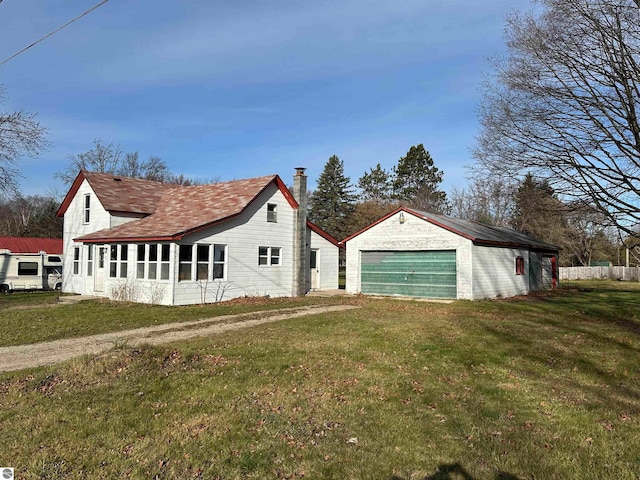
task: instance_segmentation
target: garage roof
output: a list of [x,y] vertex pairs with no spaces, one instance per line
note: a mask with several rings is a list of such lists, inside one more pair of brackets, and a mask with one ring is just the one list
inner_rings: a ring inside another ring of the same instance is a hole
[[553,252],[557,252],[559,247],[539,240],[508,228],[486,225],[467,220],[455,219],[442,215],[425,212],[404,207],[400,207],[356,233],[348,237],[341,242],[343,244],[372,227],[401,211],[419,218],[466,238],[479,245],[506,247],[523,247],[531,249]]

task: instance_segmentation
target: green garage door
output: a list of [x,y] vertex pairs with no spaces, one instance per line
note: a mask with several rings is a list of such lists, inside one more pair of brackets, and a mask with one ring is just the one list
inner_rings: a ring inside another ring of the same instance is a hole
[[366,294],[399,295],[433,298],[442,298],[455,299],[457,294],[456,283],[456,253],[454,249],[450,251],[365,251],[361,252],[361,291]]

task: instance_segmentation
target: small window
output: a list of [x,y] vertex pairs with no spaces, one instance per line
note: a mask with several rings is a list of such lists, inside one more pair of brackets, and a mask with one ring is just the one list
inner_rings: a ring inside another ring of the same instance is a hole
[[178,281],[184,281],[191,280],[192,276],[191,269],[192,271],[193,249],[192,245],[179,245],[179,264]]
[[73,274],[77,276],[80,272],[80,247],[74,247],[73,252]]
[[209,280],[209,265],[210,245],[197,245],[197,280]]
[[277,205],[275,204],[267,204],[267,221],[270,222],[277,222]]
[[515,258],[515,262],[516,261],[515,265],[516,271],[516,275],[524,275],[524,258],[520,256]]
[[83,223],[87,225],[90,221],[90,194],[86,194],[84,197],[84,204]]
[[61,263],[62,261],[60,257],[56,256],[50,256],[47,258],[47,262],[50,263]]
[[38,262],[18,262],[18,275],[21,276],[21,275],[36,276],[38,275]]
[[93,257],[94,245],[88,245],[87,248],[87,276],[92,276],[93,272]]
[[226,245],[220,245],[216,244],[214,247],[214,255],[213,278],[216,279],[225,279],[226,263]]

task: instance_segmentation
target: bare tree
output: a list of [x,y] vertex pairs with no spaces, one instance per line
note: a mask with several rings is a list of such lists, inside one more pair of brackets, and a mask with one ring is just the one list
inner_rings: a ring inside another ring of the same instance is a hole
[[527,173],[546,180],[565,200],[576,199],[582,204],[592,204],[611,224],[628,233],[637,231],[640,221],[640,127],[638,113],[640,106],[640,0],[539,0],[540,14],[512,14],[507,20],[506,31],[509,54],[506,59],[495,61],[495,76],[485,87],[480,113],[481,129],[474,155],[478,161],[477,168],[495,175],[522,176]]
[[[35,115],[24,111],[12,112],[0,112],[0,194],[9,192],[16,193],[19,178],[21,177],[18,166],[18,161],[23,155],[36,156],[46,145],[46,129],[35,120]],[[4,100],[4,89],[0,86],[0,102]]]
[[476,176],[470,180],[469,184],[464,190],[454,189],[450,193],[451,215],[454,217],[473,221],[484,224],[508,227],[511,223],[515,207],[514,196],[517,186],[514,181],[497,176],[485,178]]
[[176,175],[170,172],[166,164],[160,157],[152,156],[146,161],[140,159],[138,152],[123,152],[119,145],[105,144],[99,139],[95,139],[93,148],[86,152],[68,156],[69,164],[61,171],[57,172],[55,176],[67,184],[71,184],[80,170],[84,170],[121,175],[129,177],[138,178],[160,182],[184,185],[197,184],[201,182],[189,179],[181,175]]

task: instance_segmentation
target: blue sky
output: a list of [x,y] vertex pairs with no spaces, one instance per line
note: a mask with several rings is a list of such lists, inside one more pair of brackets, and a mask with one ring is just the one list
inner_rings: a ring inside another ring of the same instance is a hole
[[[22,192],[30,195],[55,190],[66,193],[66,187],[52,177],[68,164],[68,156],[90,150],[95,139],[120,145],[124,151],[138,151],[143,159],[153,155],[161,157],[173,172],[199,178],[229,180],[277,173],[289,184],[295,167],[306,166],[312,189],[328,158],[335,153],[344,161],[345,172],[353,182],[378,163],[390,170],[412,145],[423,143],[444,175],[444,190],[465,186],[466,166],[472,164],[471,149],[478,129],[477,112],[481,82],[490,71],[489,57],[504,53],[503,18],[512,8],[529,9],[529,0],[321,0],[311,1],[249,0],[221,1],[111,0],[98,9],[0,67],[0,80],[8,97],[0,109],[32,111],[49,131],[50,148],[36,159],[22,159]],[[99,0],[5,0],[0,3],[0,61],[95,5]]]

